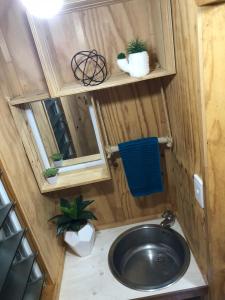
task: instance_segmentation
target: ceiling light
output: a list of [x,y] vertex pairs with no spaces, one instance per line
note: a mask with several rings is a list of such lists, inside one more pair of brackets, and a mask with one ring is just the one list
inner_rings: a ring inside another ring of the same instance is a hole
[[21,0],[24,5],[29,13],[39,18],[46,18],[44,19],[50,18],[57,14],[59,12],[63,5],[63,0]]

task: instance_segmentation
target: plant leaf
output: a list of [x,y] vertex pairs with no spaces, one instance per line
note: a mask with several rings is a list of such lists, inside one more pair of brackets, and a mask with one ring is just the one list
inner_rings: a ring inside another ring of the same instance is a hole
[[92,220],[97,220],[97,219],[93,212],[85,210],[84,212],[83,210],[79,216],[79,219]]
[[53,222],[64,215],[61,215],[63,214],[54,216],[47,221],[49,222]]
[[80,211],[83,210],[88,206],[94,202],[94,200],[83,200],[82,203],[80,203],[78,208]]
[[58,218],[56,223],[57,223],[58,226],[61,225],[71,222],[71,218],[69,216],[63,215],[61,216],[63,217]]
[[70,208],[71,206],[70,200],[69,202],[67,199],[61,198],[60,201],[60,208],[63,207],[65,207]]

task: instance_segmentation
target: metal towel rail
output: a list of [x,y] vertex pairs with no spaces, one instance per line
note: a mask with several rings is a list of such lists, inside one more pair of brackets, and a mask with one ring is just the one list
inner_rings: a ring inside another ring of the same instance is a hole
[[[162,144],[167,144],[165,145],[169,148],[171,148],[173,144],[173,141],[171,137],[159,137],[158,140],[159,143]],[[119,150],[118,145],[114,145],[116,146],[106,146],[106,149],[105,147],[107,154],[108,158],[110,158],[113,153],[119,152]]]

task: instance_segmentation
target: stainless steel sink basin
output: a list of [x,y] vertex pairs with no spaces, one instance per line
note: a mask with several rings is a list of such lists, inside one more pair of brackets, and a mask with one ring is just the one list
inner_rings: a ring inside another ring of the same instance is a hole
[[116,279],[126,286],[138,290],[155,290],[169,285],[178,280],[186,271],[190,262],[190,251],[186,242],[182,236],[172,229],[164,228],[159,225],[142,225],[134,227],[124,232],[115,240],[110,249],[108,256],[109,268]]

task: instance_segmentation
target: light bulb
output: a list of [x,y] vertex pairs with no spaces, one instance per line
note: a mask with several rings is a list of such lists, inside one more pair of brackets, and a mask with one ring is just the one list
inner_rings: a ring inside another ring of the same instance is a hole
[[45,19],[50,18],[57,14],[59,12],[63,5],[63,0],[21,0],[24,5],[29,13],[39,18],[43,18]]

